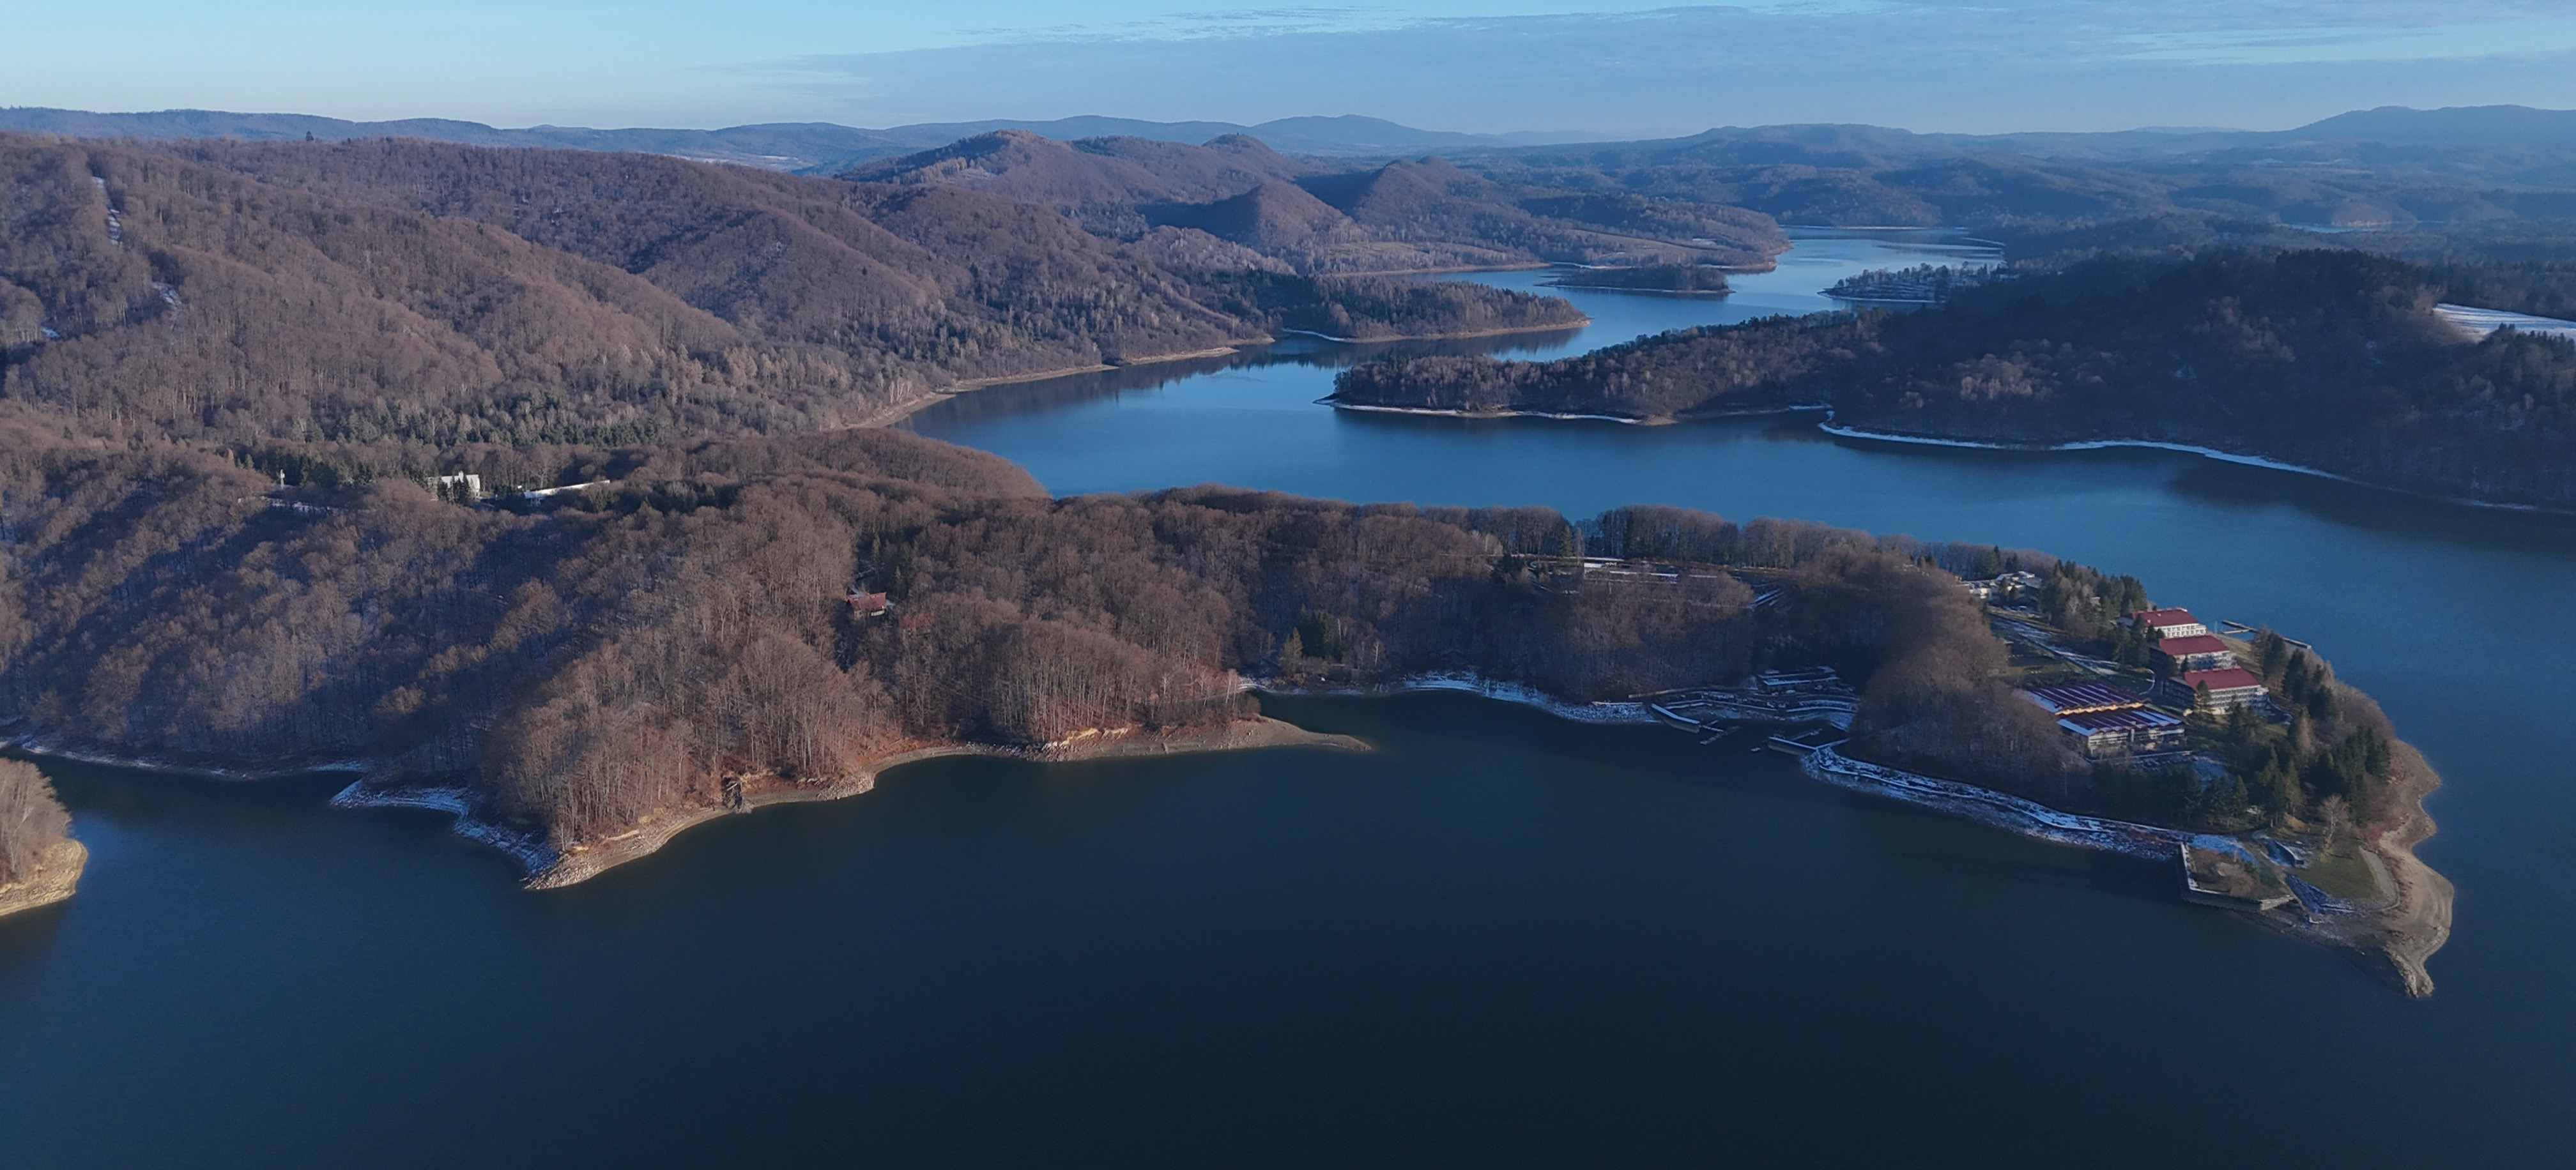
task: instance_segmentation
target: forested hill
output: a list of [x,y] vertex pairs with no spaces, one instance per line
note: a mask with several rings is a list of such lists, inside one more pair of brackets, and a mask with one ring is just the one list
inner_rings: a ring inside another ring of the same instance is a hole
[[2023,445],[2118,439],[2180,443],[2281,460],[2392,487],[2499,502],[2576,507],[2576,345],[2504,330],[2477,341],[2430,311],[2455,288],[2521,304],[2549,304],[2564,282],[2552,269],[2521,264],[2424,268],[2355,251],[2214,251],[2186,260],[2111,257],[1963,292],[1945,306],[1907,314],[1863,313],[1679,331],[1548,364],[1446,356],[1373,364],[1345,372],[1333,400],[1344,404],[1477,411],[1534,411],[1666,418],[1809,403],[1832,405],[1840,424],[1870,431]]
[[[1418,671],[1472,669],[1584,699],[1739,678],[1761,666],[1830,663],[1874,687],[1870,728],[1982,774],[2003,759],[2052,780],[2075,763],[2037,712],[2002,689],[2000,653],[1975,602],[1934,564],[1965,568],[1999,554],[1788,522],[1733,523],[1672,509],[1631,509],[1588,525],[1632,554],[1719,557],[1762,568],[1788,592],[1763,607],[1735,576],[1700,573],[1667,586],[1533,576],[1531,558],[1574,551],[1576,530],[1552,510],[1363,506],[1217,488],[1052,500],[1021,470],[995,457],[884,429],[555,455],[615,482],[501,509],[443,501],[396,472],[399,452],[377,451],[372,482],[277,489],[263,471],[187,446],[0,448],[0,731],[65,749],[226,765],[368,758],[377,783],[463,785],[479,812],[567,850],[767,786],[830,785],[887,755],[932,743],[1042,746],[1085,734],[1150,733],[1226,724],[1249,714],[1240,673],[1367,683]],[[882,615],[844,601],[852,587],[891,596]]]
[[1107,238],[1134,239],[1153,233],[1186,233],[1230,242],[1309,274],[1535,265],[1542,262],[1628,265],[1646,263],[1760,266],[1788,245],[1770,217],[1719,201],[1646,197],[1598,183],[1563,187],[1501,183],[1434,157],[1355,167],[1343,162],[1286,159],[1251,137],[1230,134],[1196,146],[1122,136],[1064,142],[1006,129],[904,157],[875,160],[844,173],[854,181],[916,186],[957,186],[1040,201]]
[[[1267,286],[1258,299],[1092,235],[1039,205],[952,187],[888,188],[634,155],[483,148],[421,142],[89,144],[0,136],[0,410],[84,437],[413,443],[646,442],[689,435],[807,430],[854,424],[959,382],[1096,366],[1259,340],[1285,316],[1327,316],[1351,289],[1314,280]],[[1343,313],[1357,336],[1557,325],[1580,319],[1563,301],[1455,287],[1399,294],[1370,286]]]

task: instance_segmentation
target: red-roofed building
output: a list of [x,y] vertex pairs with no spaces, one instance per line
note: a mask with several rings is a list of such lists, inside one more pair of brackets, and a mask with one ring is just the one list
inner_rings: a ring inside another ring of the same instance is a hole
[[2166,608],[2140,611],[2130,617],[2131,624],[2140,632],[2159,639],[2207,635],[2210,631],[2186,609]]
[[889,597],[886,593],[878,592],[874,593],[854,591],[844,599],[851,605],[854,614],[861,616],[872,616],[884,614],[891,608]]
[[2154,647],[2167,674],[2180,674],[2196,671],[2221,669],[2238,665],[2233,651],[2225,641],[2216,635],[2203,634],[2190,636],[2163,638]]
[[2212,704],[2221,709],[2228,709],[2252,703],[2264,697],[2267,691],[2258,677],[2239,667],[2184,672],[2178,679],[2181,686],[2197,695],[2202,688],[2206,687]]

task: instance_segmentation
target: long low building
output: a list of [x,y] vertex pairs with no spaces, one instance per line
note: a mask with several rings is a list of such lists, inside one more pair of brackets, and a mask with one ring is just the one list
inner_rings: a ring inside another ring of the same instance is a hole
[[2024,689],[2024,697],[2055,717],[2058,725],[2088,758],[2114,757],[2179,747],[2185,731],[2182,719],[2153,709],[2146,697],[2107,683],[2092,682]]
[[2183,720],[2152,708],[2141,707],[2133,709],[2084,713],[2062,716],[2058,721],[2060,728],[2076,740],[2086,756],[2095,759],[2173,749],[2181,745],[2186,731]]

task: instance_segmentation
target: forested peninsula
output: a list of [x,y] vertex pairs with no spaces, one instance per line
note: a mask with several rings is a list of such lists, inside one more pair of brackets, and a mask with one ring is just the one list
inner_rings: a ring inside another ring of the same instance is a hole
[[[1577,703],[1740,684],[1758,672],[1826,668],[1859,684],[1846,755],[2073,809],[2216,833],[2313,821],[2398,858],[2425,789],[2377,709],[2351,691],[2282,738],[2249,724],[2212,726],[2241,740],[2232,786],[2086,759],[2017,689],[2024,673],[1956,573],[2009,562],[2049,572],[2046,601],[2071,639],[2098,639],[2141,589],[2038,553],[1920,542],[1792,521],[1733,522],[1679,509],[1627,508],[1576,524],[1545,508],[1451,509],[1341,503],[1214,487],[1054,500],[1006,461],[897,432],[867,430],[557,454],[589,487],[478,504],[438,495],[402,473],[397,452],[340,451],[337,479],[283,488],[258,457],[175,445],[128,451],[13,442],[0,471],[0,725],[29,749],[218,770],[358,767],[365,775],[342,802],[439,806],[523,859],[538,886],[579,880],[723,812],[862,792],[882,767],[931,754],[991,750],[1044,758],[1305,741],[1258,718],[1253,685],[1373,688],[1429,674],[1490,679]],[[2321,663],[2274,664],[2322,690]],[[1595,575],[1584,551],[1630,568]]]
[[[997,752],[1040,758],[1340,741],[1260,719],[1258,688],[1388,689],[1436,676],[1646,718],[1648,696],[1761,715],[1766,677],[1848,679],[1832,743],[1800,742],[1818,776],[2048,834],[2066,816],[2104,839],[2178,847],[2200,834],[2290,850],[2336,891],[2295,924],[2266,892],[2246,912],[2373,959],[2412,993],[2447,929],[2447,887],[2410,857],[2431,778],[2371,705],[2311,658],[2245,652],[2298,710],[2251,721],[2192,706],[2192,749],[2214,772],[2091,756],[2027,696],[2057,667],[2029,661],[1961,576],[2033,575],[2020,625],[2076,654],[2133,655],[2116,619],[2146,601],[2143,586],[2033,553],[1642,506],[1573,521],[1550,510],[1339,503],[1213,486],[1057,500],[1003,459],[865,425],[967,385],[1226,347],[1294,329],[1358,338],[1560,327],[1581,319],[1560,299],[1298,266],[1168,222],[1139,233],[963,182],[937,158],[881,182],[771,174],[653,157],[385,142],[112,146],[0,135],[0,535],[0,733],[19,749],[232,775],[353,768],[342,803],[434,806],[525,863],[533,886],[582,881],[714,815],[864,791],[883,768],[944,753]],[[1310,184],[1356,209],[1346,259],[1473,236],[1575,250],[1612,247],[1614,219],[1712,231],[1728,217],[1612,196],[1547,198],[1423,164]],[[1666,336],[1585,359],[1647,388],[1723,366],[1755,403],[1793,401],[1813,377],[1939,340],[1907,331],[1933,315],[1867,315]],[[84,855],[41,775],[0,765],[0,908],[68,894]],[[2182,268],[2097,268],[2094,322]],[[2362,351],[2395,363],[2438,348],[2390,323]],[[1352,384],[1430,370],[1563,371],[1571,365],[1364,366]],[[1125,144],[1084,155],[1155,157],[1165,184],[1209,161]],[[2261,271],[2349,261],[2232,254],[2205,262]],[[2411,322],[2424,286],[2371,299],[2381,322]],[[1941,313],[2017,312],[1978,288]],[[2438,351],[2559,355],[2511,339]],[[1584,401],[1584,379],[1548,375],[1564,402]]]
[[1944,304],[1911,312],[1865,311],[1682,330],[1551,362],[1506,361],[1480,356],[1392,358],[1346,370],[1329,401],[1351,407],[1485,414],[1592,415],[1651,421],[1802,407],[1830,408],[1838,432],[2029,447],[2132,441],[2207,449],[2440,497],[2564,510],[2576,507],[2576,344],[2506,329],[2479,338],[2439,318],[2433,307],[2455,295],[2506,309],[2563,304],[2567,276],[2552,265],[2458,264],[2423,266],[2348,250],[2215,249],[2186,256],[2119,254],[1959,290]]

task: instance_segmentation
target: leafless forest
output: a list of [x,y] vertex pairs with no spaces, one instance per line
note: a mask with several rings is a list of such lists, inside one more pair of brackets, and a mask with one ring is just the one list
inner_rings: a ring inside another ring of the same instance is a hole
[[20,761],[0,759],[0,887],[23,881],[35,871],[45,852],[68,834],[69,818],[48,782],[34,766]]
[[[956,741],[1042,746],[1090,729],[1167,730],[1225,722],[1251,711],[1238,680],[1250,674],[1374,681],[1416,671],[1470,669],[1585,699],[1739,678],[1757,667],[1831,662],[1870,682],[1868,718],[1876,734],[1979,752],[1997,737],[2050,746],[2021,703],[1992,701],[1993,642],[1976,607],[1934,563],[1974,555],[1811,525],[1644,508],[1587,523],[1650,555],[1721,551],[1737,562],[1786,571],[1787,602],[1760,608],[1732,576],[1668,587],[1610,583],[1540,587],[1522,565],[1572,548],[1576,528],[1549,510],[1365,506],[1212,488],[1053,500],[1005,461],[898,433],[864,430],[616,452],[616,482],[513,511],[441,501],[410,479],[351,464],[348,483],[287,489],[225,454],[172,446],[142,451],[13,450],[0,465],[1,715],[19,732],[126,755],[232,762],[378,758],[404,779],[464,779],[504,815],[569,842],[616,831],[656,812],[719,799],[727,779],[821,780],[903,746]],[[854,589],[891,595],[891,611],[871,615],[844,599]],[[1655,526],[1704,542],[1648,547]]]

